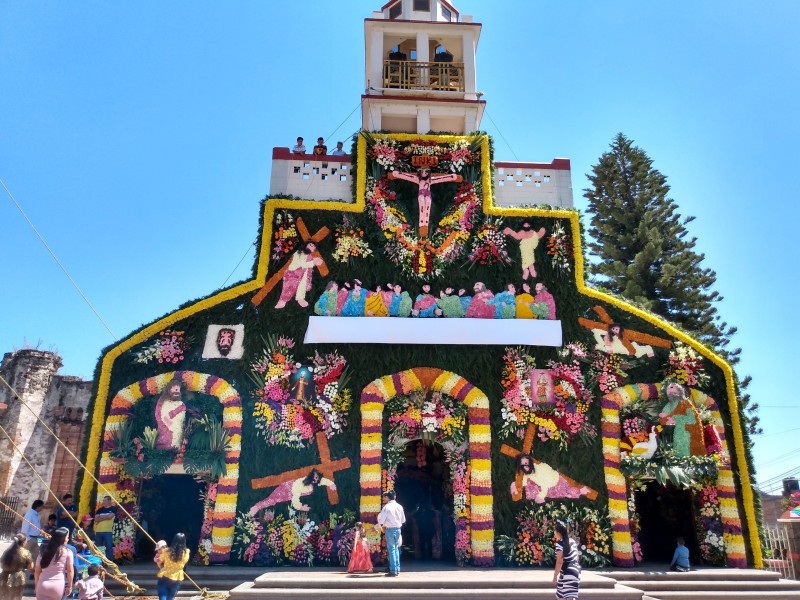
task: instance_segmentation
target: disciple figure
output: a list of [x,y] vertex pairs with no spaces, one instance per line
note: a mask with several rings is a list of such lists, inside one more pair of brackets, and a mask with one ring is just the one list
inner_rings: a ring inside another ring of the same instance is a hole
[[535,262],[535,250],[538,246],[540,239],[544,236],[546,232],[544,227],[540,228],[538,232],[533,230],[530,223],[524,222],[520,231],[515,231],[509,227],[504,228],[503,233],[510,236],[519,242],[521,258],[522,278],[526,280],[529,276],[534,279],[537,276],[534,264]]
[[368,290],[365,305],[365,315],[372,317],[383,317],[388,316],[388,308],[384,301],[384,297],[382,288],[379,284],[373,292]]
[[515,295],[516,289],[513,284],[508,284],[507,289],[500,292],[494,296],[493,302],[495,306],[495,318],[500,319],[513,319],[516,315],[516,300]]
[[416,317],[420,317],[424,318],[441,316],[442,312],[438,307],[436,299],[430,292],[430,285],[425,283],[422,287],[422,293],[419,294],[416,299],[413,306],[412,315]]
[[186,410],[186,406],[182,399],[183,383],[180,379],[172,379],[162,392],[156,403],[155,410],[155,416],[158,433],[155,446],[160,449],[172,449],[179,450],[182,444]]
[[530,294],[530,287],[527,282],[522,284],[523,293],[517,295],[515,299],[516,307],[516,319],[533,319],[534,315],[531,307],[534,302],[534,296]]
[[337,312],[338,284],[334,281],[330,281],[327,285],[324,291],[314,306],[314,313],[321,316],[335,316]]
[[322,485],[335,491],[336,487],[334,482],[326,478],[316,469],[312,468],[307,476],[292,480],[291,479],[280,484],[271,492],[267,498],[257,503],[250,509],[249,514],[254,516],[261,510],[283,503],[290,502],[292,507],[297,511],[308,512],[311,508],[303,502],[303,498],[312,494]]
[[465,292],[465,289],[460,289],[457,296],[453,293],[454,289],[449,287],[440,293],[440,297],[436,302],[443,316],[449,318],[461,318],[466,316],[466,310],[462,302],[462,298]]
[[353,288],[348,294],[341,311],[341,316],[356,317],[360,317],[365,316],[366,293],[361,286],[361,281],[357,279],[353,283]]
[[425,238],[428,236],[431,205],[432,201],[431,192],[431,186],[437,184],[447,182],[458,182],[462,181],[462,176],[456,174],[432,175],[430,168],[420,168],[416,174],[394,171],[389,171],[388,175],[388,179],[398,179],[408,181],[418,185],[419,229],[420,237]]
[[561,474],[546,463],[537,461],[529,454],[519,454],[516,458],[516,477],[510,488],[513,500],[523,499],[532,500],[539,504],[544,503],[546,499],[563,498],[577,499],[584,495],[591,500],[597,497],[597,493],[590,488],[581,485]]
[[305,299],[305,295],[311,288],[312,277],[314,268],[324,263],[323,259],[315,253],[317,245],[313,242],[306,242],[299,250],[294,253],[282,279],[282,290],[276,308],[280,309],[284,308],[289,300],[293,297],[301,307],[307,307],[308,303]]
[[492,292],[486,288],[485,284],[481,282],[476,282],[473,287],[475,294],[470,303],[466,313],[466,317],[471,318],[484,318],[491,319],[495,318],[494,296]]
[[536,295],[534,301],[531,307],[532,312],[540,319],[556,320],[556,306],[554,298],[543,283],[540,282],[535,285]]

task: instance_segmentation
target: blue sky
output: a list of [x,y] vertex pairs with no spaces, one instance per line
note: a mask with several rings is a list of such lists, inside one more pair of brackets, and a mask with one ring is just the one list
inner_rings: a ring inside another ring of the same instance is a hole
[[[253,261],[259,201],[269,190],[271,147],[291,145],[296,136],[344,140],[360,126],[359,99],[364,87],[363,19],[382,6],[380,1],[210,2],[68,3],[12,0],[0,6],[0,176],[112,331],[119,338],[187,301],[247,276]],[[740,373],[754,376],[751,393],[760,404],[765,434],[756,441],[755,458],[760,482],[800,467],[798,410],[789,373],[795,372],[788,319],[800,293],[794,228],[800,214],[793,175],[800,163],[800,93],[799,3],[790,0],[761,3],[716,0],[564,2],[462,0],[455,5],[484,25],[478,50],[478,85],[488,106],[482,127],[494,136],[497,160],[548,161],[555,157],[571,158],[576,207],[583,209],[586,174],[619,130],[643,148],[667,177],[682,214],[698,217],[689,227],[718,277],[721,316],[740,330],[734,342],[743,348]],[[0,251],[6,276],[0,293],[0,352],[30,346],[59,351],[65,361],[61,373],[90,378],[101,349],[115,340],[79,296],[4,191],[0,189]]]

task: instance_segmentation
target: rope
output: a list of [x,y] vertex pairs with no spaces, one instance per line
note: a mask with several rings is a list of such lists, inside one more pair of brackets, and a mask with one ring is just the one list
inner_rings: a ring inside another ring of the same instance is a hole
[[0,184],[16,207],[33,230],[38,238],[56,263],[61,269],[77,291],[81,297],[112,337],[116,340],[118,339],[111,329],[92,304],[51,248],[3,181],[0,178]]
[[[51,535],[32,522],[25,518],[25,516],[15,510],[0,499],[0,506],[19,517],[34,528],[39,531],[42,537],[50,539]],[[106,573],[110,578],[126,586],[126,583],[120,579],[116,577],[111,573]],[[111,592],[104,588],[104,595],[107,594],[112,597],[116,597]],[[99,556],[95,556],[98,558],[103,558]],[[84,530],[80,530],[82,534]]]
[[[88,536],[84,536],[92,554],[101,559],[103,564],[112,575],[120,578],[120,582],[123,583],[130,592],[144,593],[144,589],[129,581],[127,575],[119,570],[117,565],[103,554],[100,554],[97,548]],[[16,444],[13,438],[1,424],[0,430],[8,439],[14,448],[21,456],[36,477],[38,478],[48,491],[55,499],[58,505],[68,514],[69,514],[66,508],[57,497],[47,483],[41,476],[25,455],[23,450]],[[76,524],[80,533],[85,533],[77,523]],[[69,515],[73,522],[76,521]]]
[[[105,487],[71,450],[67,445],[62,442],[56,434],[23,399],[1,374],[0,381],[10,390],[13,395],[26,409],[32,413],[37,420],[56,441],[77,463],[85,473],[89,475],[103,493],[107,495],[112,495]],[[23,451],[19,449],[10,435],[0,426],[3,432],[19,452],[34,473],[54,497],[59,506],[64,507],[45,481],[41,477],[25,456]],[[118,503],[119,508],[128,519],[155,545],[156,541],[122,505]],[[184,576],[201,594],[205,598],[208,593],[207,588],[202,588],[184,571]],[[103,556],[99,556],[105,562],[109,562],[118,573],[117,565]],[[92,551],[96,550],[91,541],[87,539]],[[70,515],[71,519],[81,531],[80,526]],[[121,574],[127,581],[127,576],[122,572]],[[145,591],[131,583],[138,590]]]

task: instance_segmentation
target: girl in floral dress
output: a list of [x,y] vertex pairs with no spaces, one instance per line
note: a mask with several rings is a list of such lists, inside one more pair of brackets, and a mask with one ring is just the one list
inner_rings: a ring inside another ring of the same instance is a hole
[[347,570],[350,573],[364,572],[368,573],[372,572],[373,568],[370,555],[370,545],[365,533],[363,523],[359,522],[355,526],[355,536],[353,544],[353,548]]

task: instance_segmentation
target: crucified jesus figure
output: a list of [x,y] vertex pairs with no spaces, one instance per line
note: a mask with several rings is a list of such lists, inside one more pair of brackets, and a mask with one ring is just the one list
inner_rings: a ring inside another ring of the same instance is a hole
[[461,175],[455,174],[441,175],[443,174],[432,175],[430,168],[420,168],[416,174],[404,172],[389,171],[388,175],[388,179],[398,179],[407,181],[417,184],[419,188],[418,198],[419,212],[419,236],[425,239],[428,235],[431,205],[431,186],[439,183],[450,182],[461,182],[463,179]]

